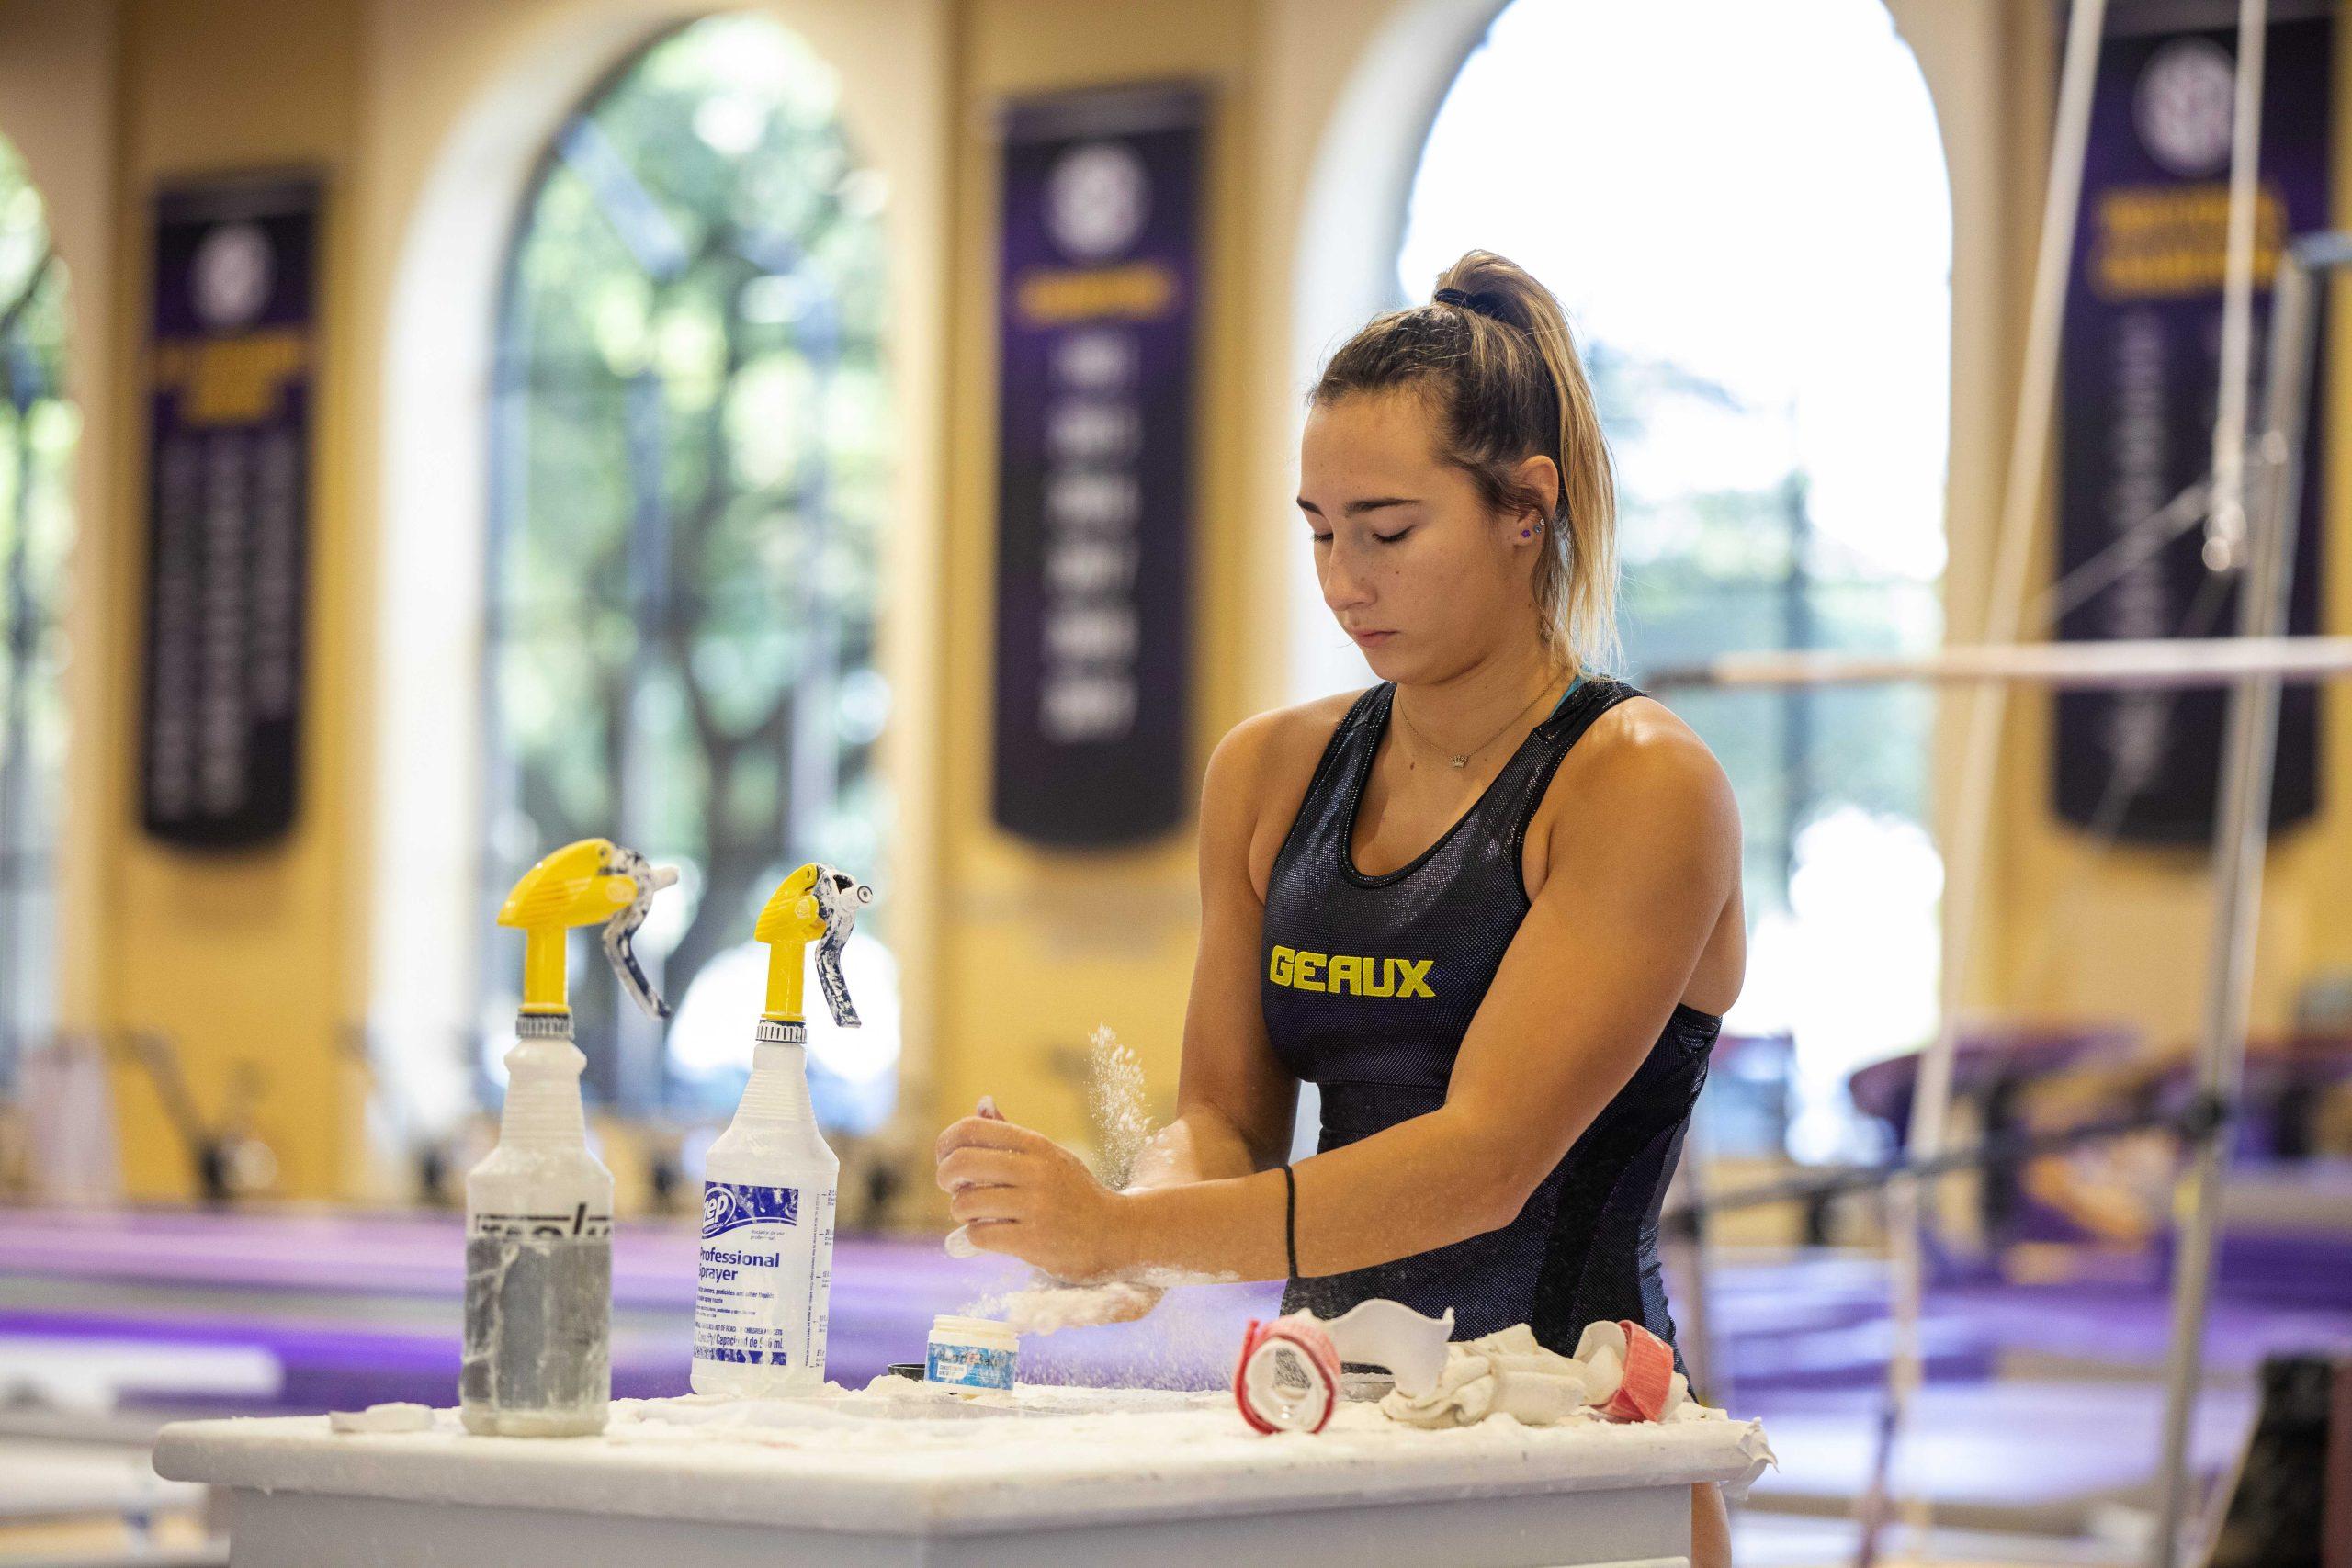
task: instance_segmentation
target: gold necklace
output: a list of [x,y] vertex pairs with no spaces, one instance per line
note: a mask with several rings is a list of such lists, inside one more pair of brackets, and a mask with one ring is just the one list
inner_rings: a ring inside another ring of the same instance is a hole
[[1484,741],[1469,751],[1458,754],[1447,752],[1443,747],[1430,739],[1405,712],[1400,702],[1392,700],[1392,709],[1404,718],[1406,725],[1422,742],[1449,756],[1451,766],[1457,770],[1464,769],[1472,756],[1476,756],[1513,727],[1528,711],[1551,692],[1553,682],[1548,682],[1532,700],[1515,714]]

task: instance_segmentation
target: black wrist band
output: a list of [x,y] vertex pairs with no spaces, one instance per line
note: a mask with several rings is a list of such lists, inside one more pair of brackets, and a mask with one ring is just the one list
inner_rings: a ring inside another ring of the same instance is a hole
[[1285,1242],[1288,1280],[1295,1281],[1299,1277],[1295,1243],[1295,1178],[1291,1165],[1285,1162],[1282,1168],[1285,1179]]

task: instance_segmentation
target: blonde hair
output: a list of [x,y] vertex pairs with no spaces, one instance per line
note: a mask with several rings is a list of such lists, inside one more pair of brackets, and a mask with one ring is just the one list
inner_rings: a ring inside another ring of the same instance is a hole
[[[1473,477],[1487,503],[1498,512],[1535,511],[1547,525],[1533,580],[1545,650],[1589,671],[1607,671],[1623,662],[1616,625],[1615,497],[1610,453],[1565,311],[1552,292],[1525,270],[1492,252],[1472,249],[1440,275],[1431,302],[1374,318],[1330,357],[1310,398],[1321,405],[1352,393],[1409,389],[1425,398],[1437,419],[1439,456]],[[1561,477],[1556,495],[1533,495],[1513,475],[1529,456],[1551,457]]]

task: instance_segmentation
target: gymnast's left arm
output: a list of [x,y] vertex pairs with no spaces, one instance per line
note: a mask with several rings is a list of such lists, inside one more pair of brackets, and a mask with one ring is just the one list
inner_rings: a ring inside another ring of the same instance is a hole
[[[1547,842],[1547,875],[1466,1032],[1442,1107],[1295,1166],[1297,1266],[1301,1275],[1330,1275],[1426,1251],[1505,1225],[1654,1047],[1737,882],[1741,836],[1732,790],[1713,753],[1682,726],[1596,727],[1573,780],[1572,809],[1559,813]],[[1105,1191],[1069,1154],[1030,1130],[968,1119],[947,1130],[942,1147],[967,1146],[998,1185],[972,1189],[956,1206],[980,1247],[1018,1255],[1065,1280],[1103,1279],[1154,1271],[1254,1280],[1285,1275],[1284,1179],[1280,1169],[1130,1193]]]

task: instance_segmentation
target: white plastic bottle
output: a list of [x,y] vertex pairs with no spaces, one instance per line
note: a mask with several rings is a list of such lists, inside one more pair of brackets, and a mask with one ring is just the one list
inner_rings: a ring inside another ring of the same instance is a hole
[[465,1354],[460,1377],[460,1416],[468,1431],[494,1435],[551,1437],[594,1434],[605,1426],[608,1402],[613,1176],[588,1149],[579,1081],[585,1059],[571,1040],[571,1015],[525,1017],[523,1036],[505,1057],[509,1082],[498,1145],[466,1179],[468,1217]]
[[817,944],[816,967],[831,1015],[842,1028],[859,1024],[841,970],[841,957],[859,907],[873,900],[873,889],[831,868],[813,863],[800,867],[777,888],[760,915],[754,936],[772,946],[766,1005],[757,1027],[752,1072],[737,1115],[707,1153],[690,1382],[695,1393],[742,1396],[813,1393],[823,1385],[839,1161],[818,1128],[808,1089],[803,997],[805,949]]
[[628,994],[656,1019],[669,1011],[636,962],[630,942],[659,890],[675,882],[675,873],[605,839],[588,839],[565,846],[536,863],[510,893],[497,923],[526,932],[523,997],[515,1044],[503,1058],[509,1077],[498,1145],[467,1177],[467,1270],[459,1398],[465,1428],[487,1436],[560,1437],[594,1434],[605,1426],[609,1395],[613,1177],[589,1149],[581,1090],[584,1057],[575,1045],[566,983],[566,934],[573,926],[602,925],[605,954]]
[[749,1082],[736,1117],[707,1154],[691,1382],[695,1393],[744,1396],[814,1392],[824,1381],[834,1215],[839,1161],[817,1127],[806,1082],[805,1044],[783,1038],[790,1025],[763,1020]]

